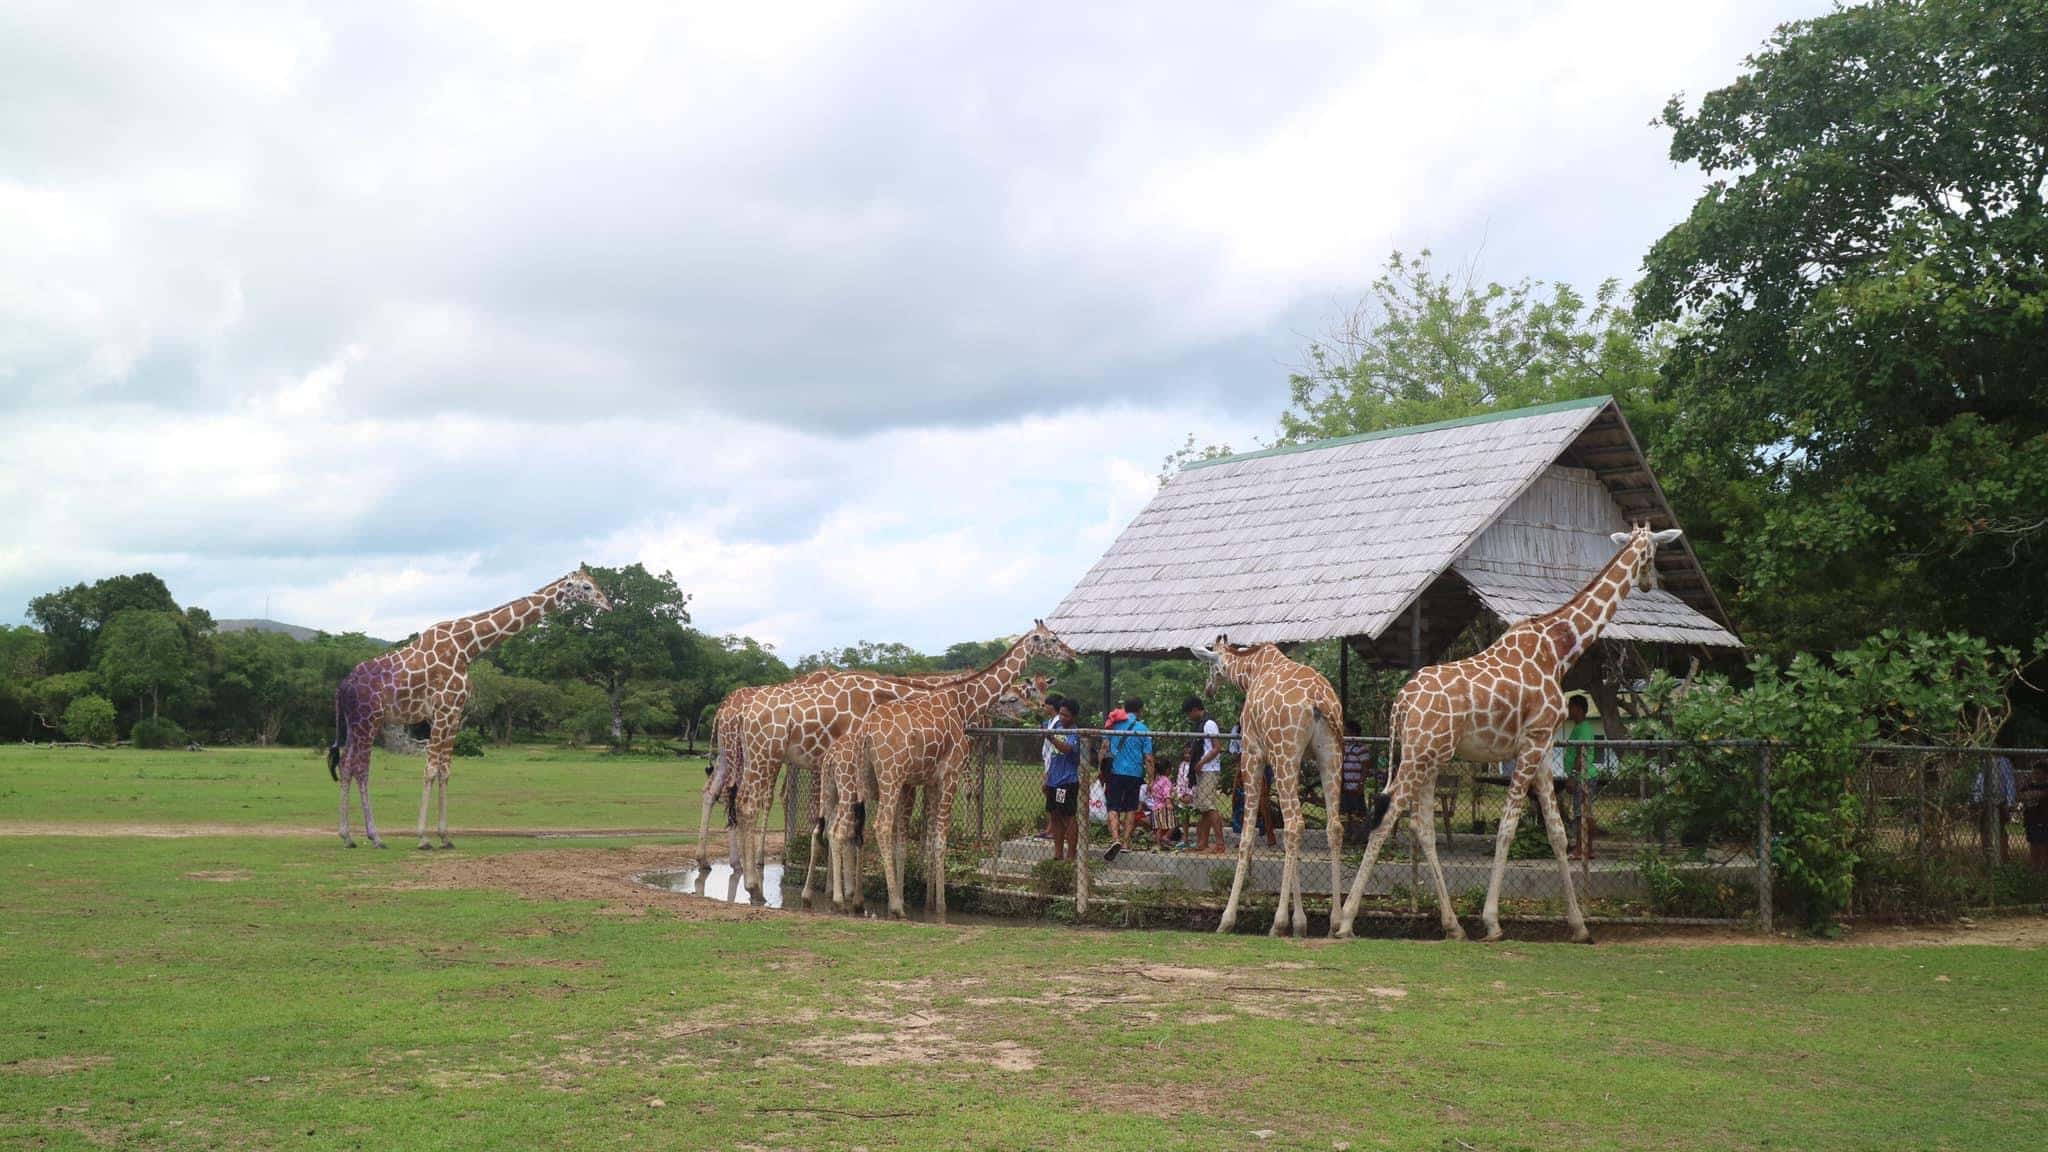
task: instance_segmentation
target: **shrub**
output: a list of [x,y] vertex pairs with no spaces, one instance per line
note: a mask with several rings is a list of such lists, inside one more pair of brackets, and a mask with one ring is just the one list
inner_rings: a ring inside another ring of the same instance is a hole
[[1038,861],[1031,869],[1031,878],[1034,889],[1045,895],[1072,895],[1076,887],[1076,869],[1073,861],[1049,859]]
[[485,755],[485,738],[479,729],[465,727],[458,732],[453,741],[452,754],[459,757],[481,757]]
[[109,743],[114,739],[116,732],[116,714],[113,704],[104,697],[94,694],[86,694],[72,700],[63,714],[62,727],[65,734],[72,740],[90,743]]
[[130,739],[135,747],[145,749],[169,749],[182,748],[187,742],[187,734],[175,721],[161,718],[146,718],[136,723],[130,733]]

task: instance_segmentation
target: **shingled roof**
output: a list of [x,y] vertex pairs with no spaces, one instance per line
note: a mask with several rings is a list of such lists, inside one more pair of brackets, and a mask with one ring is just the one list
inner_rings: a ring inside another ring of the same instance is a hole
[[[1667,528],[1676,524],[1618,407],[1605,396],[1231,456],[1190,466],[1168,481],[1047,620],[1076,651],[1161,654],[1208,642],[1223,631],[1238,643],[1381,637],[1424,593],[1455,583],[1505,621],[1554,609],[1580,587],[1614,551],[1606,532],[1638,520]],[[1659,551],[1660,590],[1630,596],[1607,631],[1607,639],[1738,646],[1690,548],[1682,544]]]

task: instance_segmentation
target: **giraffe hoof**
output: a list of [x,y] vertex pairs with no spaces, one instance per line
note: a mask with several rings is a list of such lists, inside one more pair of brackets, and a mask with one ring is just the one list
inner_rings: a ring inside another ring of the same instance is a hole
[[350,849],[356,848],[357,844],[353,839],[343,840],[344,847]]
[[430,842],[422,841],[417,846],[417,851],[432,851],[434,846]]
[[1503,932],[1498,928],[1493,928],[1488,930],[1480,940],[1485,943],[1493,943],[1500,942],[1504,937]]
[[451,850],[456,847],[451,841],[444,838],[439,846],[442,849],[447,850]]
[[384,842],[380,840],[371,841],[377,849],[387,849],[388,845]]

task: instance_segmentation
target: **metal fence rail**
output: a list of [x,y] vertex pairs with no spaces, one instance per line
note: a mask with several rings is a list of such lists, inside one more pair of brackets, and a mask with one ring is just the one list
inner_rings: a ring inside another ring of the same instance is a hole
[[[1567,834],[1570,875],[1589,918],[1606,922],[1750,922],[1769,931],[1777,919],[1772,808],[1774,759],[1798,750],[1756,741],[1599,741],[1561,744],[1552,757],[1555,796]],[[1123,922],[1194,923],[1225,901],[1243,842],[1251,838],[1245,923],[1263,924],[1278,888],[1283,857],[1276,808],[1238,786],[1238,755],[1226,754],[1219,798],[1225,852],[1195,852],[1193,796],[1177,787],[1163,806],[1146,811],[1139,832],[1111,862],[1101,824],[1082,806],[1080,862],[1055,861],[1048,830],[1041,729],[976,727],[942,862],[923,859],[925,796],[911,825],[915,877],[905,899],[921,903],[925,869],[943,866],[957,907],[972,907],[976,897],[1031,901],[1085,917],[1113,908]],[[2025,872],[2026,851],[2009,790],[2047,750],[1870,745],[1856,751],[1853,843],[1858,859],[1851,914],[1902,919],[1947,917],[1968,909],[2048,899],[2048,880]],[[1456,763],[1438,779],[1433,807],[1389,839],[1367,891],[1367,916],[1435,920],[1435,894],[1413,836],[1435,836],[1450,895],[1460,914],[1477,915],[1485,893],[1507,790],[1503,766]],[[1351,882],[1370,826],[1371,798],[1387,783],[1390,743],[1384,736],[1347,739],[1347,755],[1365,764],[1363,797],[1329,796],[1312,767],[1301,775],[1304,827],[1300,873],[1311,903],[1326,902],[1328,835],[1340,837],[1344,884]],[[1533,920],[1562,918],[1561,871],[1532,793],[1511,846],[1502,889],[1503,918]],[[816,796],[813,776],[792,772],[787,782],[789,853],[801,865]],[[1156,770],[1177,782],[1184,750],[1199,733],[1153,731]],[[1083,790],[1092,784],[1105,730],[1081,729]]]

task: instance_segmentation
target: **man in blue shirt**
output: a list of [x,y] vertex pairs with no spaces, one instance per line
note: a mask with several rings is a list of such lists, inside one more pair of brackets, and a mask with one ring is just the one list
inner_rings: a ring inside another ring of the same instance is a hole
[[1148,785],[1154,766],[1153,744],[1148,728],[1140,718],[1143,701],[1134,697],[1124,701],[1123,707],[1128,716],[1116,724],[1107,740],[1112,757],[1110,772],[1105,787],[1111,843],[1105,854],[1105,861],[1113,861],[1133,834],[1142,790]]
[[1057,702],[1057,712],[1048,725],[1045,741],[1047,753],[1044,791],[1048,816],[1048,835],[1053,843],[1053,860],[1070,860],[1074,858],[1078,843],[1077,806],[1079,787],[1080,741],[1073,731],[1076,726],[1076,706],[1072,700],[1060,696]]

